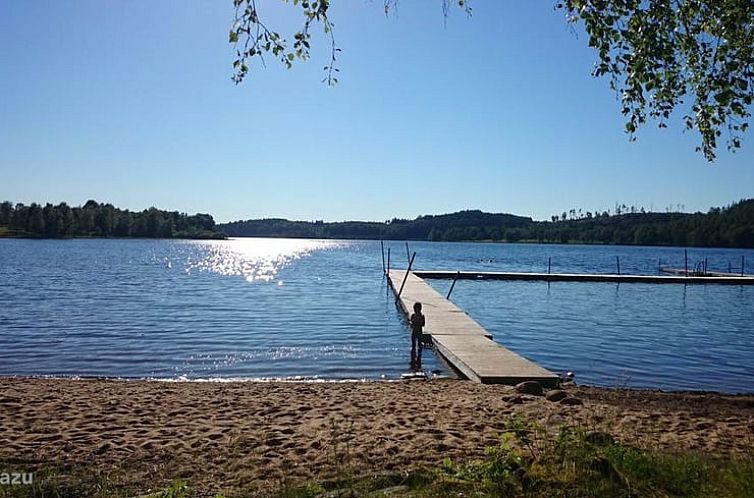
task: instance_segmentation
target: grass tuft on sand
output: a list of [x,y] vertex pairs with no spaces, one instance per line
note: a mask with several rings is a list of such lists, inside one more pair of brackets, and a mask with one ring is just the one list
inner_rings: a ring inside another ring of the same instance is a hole
[[751,498],[754,494],[754,458],[750,455],[738,458],[724,458],[688,452],[671,452],[647,450],[620,443],[605,432],[588,432],[582,428],[562,427],[556,435],[547,434],[546,429],[534,422],[512,419],[509,430],[500,436],[498,445],[486,448],[485,458],[458,463],[446,458],[439,467],[417,471],[387,483],[384,478],[365,477],[348,482],[320,483],[318,492],[314,492],[311,484],[304,487],[284,489],[273,495],[279,498],[311,498],[329,496],[391,496],[424,498],[453,496],[476,497],[572,497],[576,498],[691,497],[723,496],[733,498]]
[[[340,463],[337,477],[329,481],[289,484],[280,481],[274,490],[247,489],[221,495],[192,488],[183,480],[174,480],[161,489],[138,492],[138,487],[116,482],[103,473],[87,474],[87,468],[44,469],[37,473],[33,486],[0,486],[0,498],[54,497],[63,498],[78,496],[105,497],[136,496],[144,498],[207,498],[268,496],[278,498],[378,497],[382,496],[423,498],[452,496],[475,497],[573,497],[577,498],[688,497],[723,496],[733,498],[751,498],[754,494],[754,454],[727,458],[691,452],[669,452],[665,450],[644,449],[618,442],[610,433],[589,430],[578,426],[563,426],[555,433],[537,423],[512,416],[497,444],[486,448],[483,458],[458,462],[446,458],[439,466],[409,472],[360,475],[351,463],[349,447],[334,445],[332,457]],[[335,441],[349,429],[332,426],[332,436]],[[0,462],[0,474],[8,467]]]

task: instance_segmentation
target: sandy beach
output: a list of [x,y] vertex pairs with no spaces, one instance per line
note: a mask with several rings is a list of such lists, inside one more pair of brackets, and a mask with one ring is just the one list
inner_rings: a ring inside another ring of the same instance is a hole
[[567,406],[536,396],[517,394],[512,387],[482,385],[454,380],[348,383],[210,383],[0,378],[0,463],[19,469],[38,469],[44,466],[68,469],[84,468],[149,487],[182,477],[201,490],[225,492],[229,496],[240,490],[333,477],[345,463],[358,472],[399,472],[439,463],[443,458],[464,459],[482,455],[485,446],[493,444],[511,416],[518,414],[555,430],[566,423],[605,430],[632,444],[728,455],[752,454],[754,441],[754,395],[723,395],[711,393],[673,393],[581,387],[567,387],[569,394],[583,400],[583,405]]

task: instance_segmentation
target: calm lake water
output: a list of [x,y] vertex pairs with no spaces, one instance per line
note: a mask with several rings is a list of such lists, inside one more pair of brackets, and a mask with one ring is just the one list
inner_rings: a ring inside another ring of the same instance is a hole
[[[0,240],[0,375],[49,375],[179,379],[277,378],[348,379],[398,378],[408,368],[410,340],[408,330],[381,275],[380,242],[248,238],[221,241],[117,240]],[[754,287],[713,285],[701,286],[629,284],[459,281],[451,298],[490,331],[500,343],[554,371],[574,371],[578,382],[600,385],[754,392]],[[673,248],[444,243],[410,243],[418,269],[545,271],[550,257],[553,272],[612,273],[619,255],[622,273],[656,274],[659,264],[683,267],[683,249]],[[744,254],[749,274],[754,270],[754,250],[689,249],[689,264],[708,258],[708,269],[739,268]],[[406,245],[390,241],[392,267],[406,266]],[[430,352],[424,361],[427,370],[445,368]],[[429,282],[443,294],[451,282],[438,280]]]

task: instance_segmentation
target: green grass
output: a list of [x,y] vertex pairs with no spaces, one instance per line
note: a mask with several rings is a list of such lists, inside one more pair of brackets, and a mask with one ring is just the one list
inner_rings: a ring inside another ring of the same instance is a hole
[[298,488],[286,488],[273,495],[282,498],[312,498],[336,491],[335,496],[380,496],[380,490],[391,489],[390,496],[424,498],[455,496],[472,497],[611,498],[656,497],[705,497],[754,498],[754,458],[750,455],[738,458],[726,458],[688,452],[670,452],[642,449],[617,442],[608,433],[588,432],[582,428],[564,427],[556,434],[550,434],[541,426],[514,417],[496,446],[486,448],[484,458],[457,463],[447,459],[437,468],[419,470],[388,482],[368,476],[348,482],[320,483],[316,493],[311,484]]
[[[446,458],[439,466],[402,473],[384,473],[369,475],[356,475],[350,457],[349,437],[351,428],[334,425],[331,429],[333,442],[332,458],[338,470],[333,480],[307,483],[278,483],[276,490],[236,490],[226,496],[269,496],[279,498],[295,498],[377,496],[427,498],[452,496],[457,497],[627,498],[640,497],[705,497],[754,498],[754,459],[752,455],[728,458],[688,452],[672,452],[634,447],[614,440],[609,434],[588,431],[580,427],[563,427],[556,433],[549,433],[543,426],[513,417],[496,445],[486,448],[483,458],[458,462]],[[83,467],[70,468],[41,468],[36,471],[34,486],[0,486],[0,498],[61,498],[87,496],[98,498],[136,496],[146,498],[210,498],[219,496],[192,488],[185,482],[176,480],[156,490],[141,489],[135,484]],[[13,471],[12,467],[0,463],[0,473]]]
[[[691,453],[673,453],[645,450],[622,444],[603,433],[588,433],[582,429],[565,427],[556,435],[550,436],[536,424],[523,425],[514,421],[512,430],[502,437],[497,447],[487,449],[486,459],[455,465],[446,461],[442,468],[443,472],[433,484],[417,492],[414,496],[441,496],[450,483],[471,492],[473,496],[572,497],[649,497],[655,496],[702,497],[712,496],[747,497],[754,496],[754,467],[751,457],[738,460],[717,458]],[[439,486],[441,492],[433,492]]]

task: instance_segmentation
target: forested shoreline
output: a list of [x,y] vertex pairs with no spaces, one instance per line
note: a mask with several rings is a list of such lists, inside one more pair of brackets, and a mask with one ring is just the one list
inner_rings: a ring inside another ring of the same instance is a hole
[[187,238],[222,238],[228,236],[447,241],[480,241],[643,245],[754,248],[754,199],[747,199],[723,208],[711,208],[707,213],[647,212],[641,209],[622,210],[619,206],[614,214],[607,212],[582,214],[574,210],[544,221],[508,214],[485,213],[477,210],[467,210],[449,214],[420,216],[412,220],[394,219],[383,222],[346,221],[342,222],[292,221],[277,218],[247,220],[217,225],[210,214],[189,214],[151,208],[140,211],[121,210],[110,204],[89,200],[82,206],[72,207],[67,204],[13,204],[7,201],[0,204],[0,237],[59,238],[90,237]]
[[218,229],[231,236],[326,238],[446,241],[485,241],[559,243],[646,245],[754,248],[754,198],[738,202],[723,208],[711,208],[707,213],[647,212],[643,209],[623,209],[618,206],[613,215],[609,212],[581,214],[574,210],[546,221],[535,221],[530,218],[506,214],[493,214],[470,210],[450,214],[421,216],[413,220],[395,219],[384,222],[321,222],[291,221],[283,219],[261,219],[241,221],[218,225]]
[[164,211],[153,207],[140,211],[121,210],[110,204],[89,200],[82,206],[72,207],[65,203],[55,205],[48,203],[43,206],[36,203],[28,205],[16,204],[6,201],[0,204],[0,237],[57,238],[89,237],[138,238],[172,238],[211,239],[224,238],[223,234],[217,230],[213,217],[208,214],[189,215],[175,211]]

